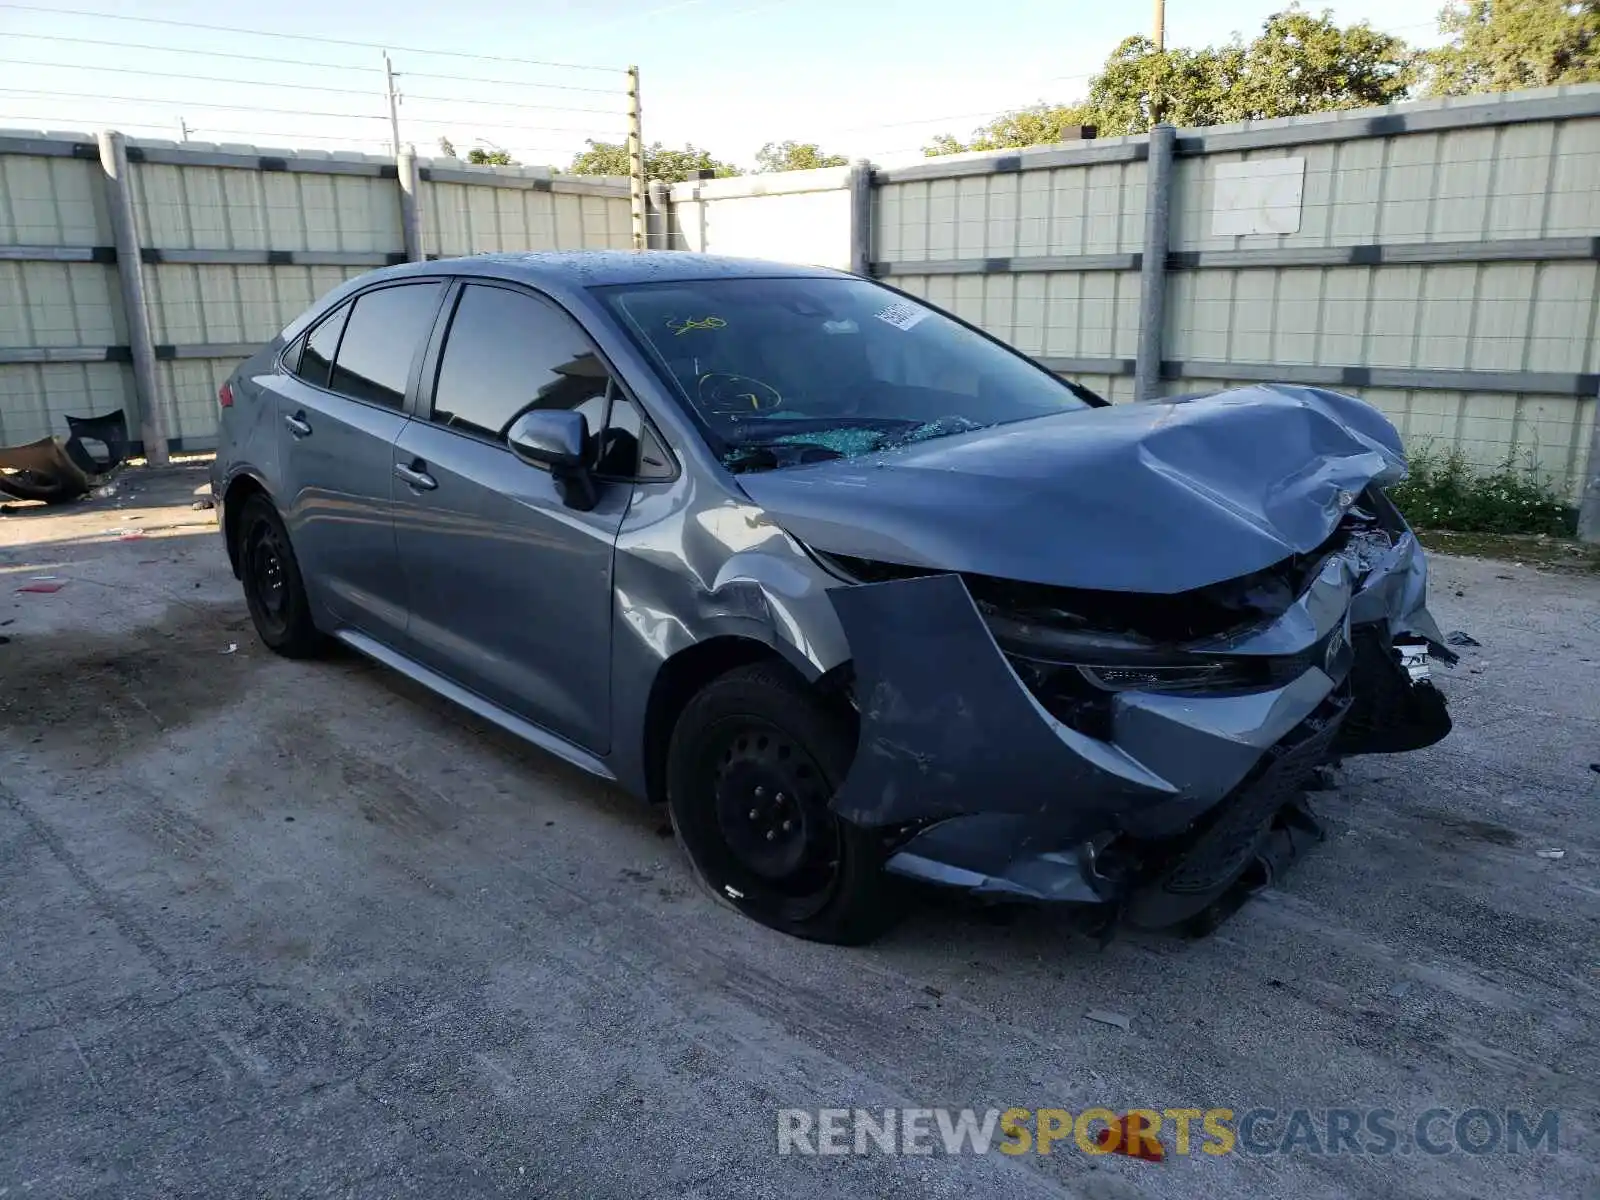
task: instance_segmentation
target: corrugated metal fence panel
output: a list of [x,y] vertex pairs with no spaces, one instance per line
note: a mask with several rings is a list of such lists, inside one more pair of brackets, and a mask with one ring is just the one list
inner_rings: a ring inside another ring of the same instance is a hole
[[877,191],[874,260],[896,265],[927,261],[1043,255],[1082,255],[1137,251],[1141,246],[1145,206],[1144,163],[1111,163],[884,184]]
[[108,245],[112,238],[99,163],[79,159],[25,155],[0,155],[0,245],[65,246]]
[[625,249],[631,246],[630,210],[628,197],[599,192],[591,193],[427,181],[421,185],[424,243],[428,255],[446,257],[483,253],[566,249]]
[[319,297],[371,268],[356,266],[241,265],[162,263],[145,265],[144,270],[154,343],[187,345],[267,342]]
[[196,359],[179,361],[161,361],[156,364],[157,387],[162,401],[168,439],[181,439],[185,450],[213,448],[216,440],[217,406],[217,391],[238,364],[234,359]]
[[[1450,252],[1468,260],[1475,244],[1523,239],[1600,236],[1600,117],[1580,116],[1179,157],[1176,167],[1172,249],[1199,260],[1169,277],[1165,358],[1185,362],[1592,374],[1600,369],[1600,262],[1593,260],[1381,263],[1394,248],[1455,243]],[[1533,465],[1559,486],[1579,492],[1593,398],[1488,392],[1354,388],[1391,415],[1411,443],[1461,452],[1482,468],[1509,462]],[[1288,234],[1218,235],[1212,228],[1219,165],[1285,158],[1305,160],[1299,230]],[[1208,253],[1362,246],[1371,266],[1206,266]],[[1217,381],[1169,380],[1167,391],[1217,388]],[[1318,118],[1322,122],[1366,121],[1371,114],[1351,113]],[[1407,114],[1457,106],[1454,102],[1402,106]],[[1207,142],[1218,141],[1235,127],[1203,131]]]
[[[0,261],[0,347],[66,350],[115,344],[126,340],[114,267],[92,262]],[[109,246],[111,235],[99,163],[75,158],[0,154],[0,251],[6,247],[81,248]],[[104,413],[124,406],[132,380],[128,368],[116,362],[0,363],[0,444],[18,444],[65,431],[64,417]]]
[[[1595,198],[1600,192],[1600,118],[1580,118],[1301,145],[1180,157],[1175,168],[1172,249],[1205,251],[1379,244],[1404,244],[1593,235],[1599,217]],[[1291,234],[1219,235],[1210,229],[1219,165],[1289,158],[1305,159],[1299,231]]]
[[16,445],[67,432],[63,415],[88,416],[120,411],[132,402],[132,372],[127,366],[115,362],[73,363],[29,363],[0,365],[0,444]]
[[402,249],[397,183],[392,179],[302,172],[245,170],[239,168],[138,163],[132,168],[135,207],[143,246],[161,249],[247,249],[394,252]]

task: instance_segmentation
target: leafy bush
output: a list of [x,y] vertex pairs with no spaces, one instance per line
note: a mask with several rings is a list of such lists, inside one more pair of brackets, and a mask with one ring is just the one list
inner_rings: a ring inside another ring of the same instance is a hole
[[1577,511],[1530,464],[1519,467],[1509,458],[1488,473],[1468,462],[1459,448],[1440,453],[1425,445],[1410,455],[1410,473],[1402,483],[1389,489],[1390,496],[1412,525],[1424,528],[1507,534],[1545,534],[1570,537],[1576,530]]

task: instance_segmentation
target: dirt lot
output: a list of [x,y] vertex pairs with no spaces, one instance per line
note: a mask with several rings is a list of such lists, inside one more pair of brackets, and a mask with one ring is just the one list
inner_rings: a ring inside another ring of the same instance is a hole
[[[258,645],[207,513],[188,508],[197,473],[142,477],[75,514],[0,516],[0,815],[0,1196],[685,1196],[1482,1197],[1595,1195],[1600,1187],[1600,734],[1600,578],[1469,559],[1436,560],[1435,613],[1481,641],[1446,678],[1458,731],[1429,752],[1355,762],[1320,800],[1331,840],[1207,941],[1127,934],[1102,951],[1045,910],[1001,920],[954,903],[926,904],[888,940],[861,951],[802,944],[758,928],[700,894],[657,815],[352,656],[296,665]],[[1153,1163],[1079,1153],[778,1158],[779,1107],[882,1106],[1393,1109],[1402,1140],[1394,1155],[1191,1154]],[[1558,1109],[1559,1152],[1426,1155],[1408,1137],[1419,1113]],[[1126,1015],[1128,1030],[1084,1019],[1089,1009]],[[54,595],[18,592],[30,582],[63,582]]]

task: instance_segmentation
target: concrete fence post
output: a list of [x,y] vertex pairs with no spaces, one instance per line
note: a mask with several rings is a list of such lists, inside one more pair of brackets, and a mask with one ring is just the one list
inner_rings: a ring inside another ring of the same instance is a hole
[[1160,394],[1165,301],[1169,239],[1174,150],[1176,130],[1172,125],[1163,123],[1151,128],[1149,142],[1145,233],[1141,262],[1141,284],[1137,349],[1135,368],[1135,399],[1150,400]]
[[646,226],[646,248],[657,250],[671,249],[671,229],[670,196],[668,185],[661,179],[653,179],[648,182],[647,191]]
[[132,423],[143,443],[145,461],[152,466],[166,466],[169,461],[167,438],[158,396],[154,348],[142,271],[142,250],[134,208],[131,177],[125,138],[121,132],[106,130],[98,135],[99,156],[106,183],[108,204],[121,296],[132,357],[136,410]]
[[1577,534],[1581,541],[1600,545],[1600,387],[1591,401],[1594,419],[1589,443],[1578,519]]
[[407,145],[400,150],[396,157],[403,249],[407,261],[420,262],[425,258],[422,242],[419,199],[420,177],[414,147]]
[[865,159],[858,159],[852,164],[848,184],[850,192],[850,272],[865,277],[870,276],[872,267],[872,202],[873,172],[871,162]]

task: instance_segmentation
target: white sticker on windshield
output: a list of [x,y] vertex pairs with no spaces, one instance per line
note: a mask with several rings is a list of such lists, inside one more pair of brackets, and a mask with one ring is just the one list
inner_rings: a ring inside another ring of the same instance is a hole
[[875,314],[877,318],[902,330],[909,330],[926,317],[927,310],[902,301],[893,303]]

